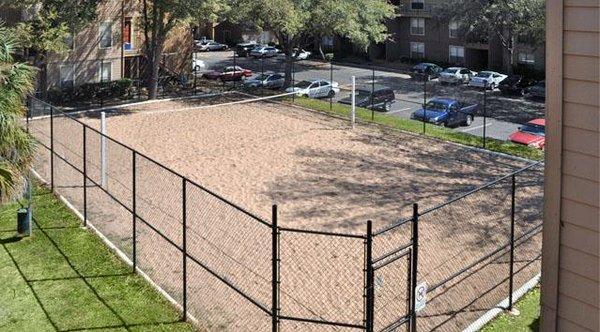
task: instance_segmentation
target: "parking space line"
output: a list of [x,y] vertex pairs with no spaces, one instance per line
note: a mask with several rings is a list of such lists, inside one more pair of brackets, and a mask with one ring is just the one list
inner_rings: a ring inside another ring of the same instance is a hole
[[386,112],[389,114],[393,114],[395,113],[407,111],[413,109],[411,108],[406,108],[402,109],[393,111]]
[[[471,127],[460,130],[460,132],[466,132],[479,129],[483,128],[484,126],[485,125],[479,125],[481,126]],[[491,123],[487,123],[485,126],[485,127],[487,127],[493,124]]]

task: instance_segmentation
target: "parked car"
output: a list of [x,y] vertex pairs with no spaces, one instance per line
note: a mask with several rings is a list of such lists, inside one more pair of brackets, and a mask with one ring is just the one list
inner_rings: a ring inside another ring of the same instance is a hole
[[239,66],[228,66],[223,69],[223,71],[215,71],[215,70],[203,73],[202,76],[204,78],[216,80],[216,79],[220,79],[224,81],[242,80],[243,78],[252,76],[252,71],[247,69],[242,68]]
[[444,69],[439,66],[432,63],[420,63],[412,67],[412,71],[415,75],[411,77],[421,79],[423,78],[432,79],[439,77],[439,75]]
[[528,98],[541,99],[545,99],[545,81],[540,81],[534,85],[529,87],[525,89],[525,94]]
[[245,81],[244,85],[248,87],[253,87],[255,88],[260,87],[272,89],[279,89],[283,88],[284,84],[285,78],[283,74],[275,73],[270,73],[266,74],[260,74],[252,78]]
[[446,98],[436,98],[427,102],[424,107],[416,111],[411,114],[411,119],[429,122],[438,125],[442,125],[446,127],[454,127],[462,125],[468,126],[472,124],[474,117],[479,105],[475,104],[471,105],[467,105],[457,100]]
[[524,125],[520,127],[517,131],[510,135],[508,139],[512,142],[525,145],[543,150],[545,147],[545,119],[535,119],[528,122]]
[[[355,102],[356,106],[381,111],[389,111],[391,107],[395,100],[395,96],[394,92],[391,88],[385,87],[377,87],[373,90],[374,89],[367,87],[356,89]],[[352,104],[352,96],[349,96],[338,101],[339,103],[346,104]]]
[[269,46],[259,46],[261,47],[256,47],[252,49],[249,53],[251,57],[258,58],[262,58],[273,57],[277,56],[278,52],[278,51],[275,47]]
[[503,80],[507,78],[507,75],[506,75],[492,71],[481,71],[470,80],[469,85],[471,87],[488,88],[493,91]]
[[297,60],[306,60],[311,54],[311,52],[301,49],[294,49],[293,52],[293,57]]
[[441,72],[439,75],[439,81],[444,84],[463,84],[468,83],[471,79],[476,73],[466,68],[462,67],[449,67]]
[[311,98],[315,98],[332,97],[340,91],[338,82],[332,82],[324,80],[304,80],[293,86],[286,89],[286,92],[296,92],[298,96],[303,96]]
[[258,46],[255,42],[250,42],[246,43],[241,43],[236,45],[235,47],[235,51],[238,56],[243,57],[247,57],[249,56],[251,51]]
[[206,64],[203,60],[199,59],[193,59],[192,62],[192,71],[196,73],[196,74],[202,71],[206,70]]
[[507,95],[514,95],[523,96],[527,88],[535,83],[535,81],[529,78],[524,77],[520,75],[512,75],[501,81],[498,87],[502,94]]
[[206,40],[200,42],[196,44],[196,49],[199,51],[214,51],[225,50],[229,47],[227,45],[223,44],[210,40]]

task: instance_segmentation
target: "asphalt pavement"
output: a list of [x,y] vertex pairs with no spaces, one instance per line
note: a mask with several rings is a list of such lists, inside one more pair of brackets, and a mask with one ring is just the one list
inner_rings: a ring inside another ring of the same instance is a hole
[[[536,118],[543,118],[545,113],[545,102],[525,99],[521,97],[510,97],[502,96],[499,91],[488,91],[484,94],[482,90],[470,88],[464,85],[456,86],[443,85],[435,80],[428,82],[418,81],[411,79],[410,75],[393,71],[389,71],[378,68],[374,70],[370,68],[336,64],[332,66],[328,63],[318,61],[302,60],[294,63],[294,81],[321,79],[330,80],[333,76],[333,81],[338,82],[342,88],[341,93],[335,96],[334,101],[349,96],[352,78],[355,77],[357,86],[369,87],[374,84],[387,86],[393,89],[397,99],[388,113],[401,118],[409,118],[412,112],[420,108],[423,102],[425,94],[427,100],[438,97],[444,97],[453,98],[469,104],[478,103],[481,111],[485,103],[486,117],[476,116],[471,126],[455,128],[455,130],[479,136],[484,134],[488,137],[504,140],[522,124]],[[234,57],[231,51],[196,53],[195,57],[204,61],[206,67],[202,70],[221,69],[226,66],[235,64],[258,73],[265,72],[284,72],[284,61],[281,55],[275,58],[259,59]]]

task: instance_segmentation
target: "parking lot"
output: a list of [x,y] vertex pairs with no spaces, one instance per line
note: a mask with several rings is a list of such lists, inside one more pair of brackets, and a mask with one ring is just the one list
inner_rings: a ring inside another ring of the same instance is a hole
[[[480,90],[468,87],[464,85],[456,86],[443,85],[436,80],[425,83],[411,79],[410,75],[382,68],[373,69],[366,66],[359,67],[326,63],[308,60],[294,62],[294,81],[321,79],[332,80],[339,83],[343,91],[333,98],[333,102],[350,95],[352,76],[356,77],[357,86],[367,88],[373,84],[386,86],[393,89],[397,98],[389,113],[402,118],[410,118],[411,113],[421,107],[425,94],[427,100],[438,97],[453,98],[469,104],[480,104],[480,116],[476,116],[471,126],[455,128],[455,130],[479,136],[484,134],[488,137],[504,140],[522,124],[532,119],[545,117],[545,105],[543,100],[531,100],[521,97],[502,96],[499,90],[488,91],[484,103],[484,93]],[[265,59],[257,59],[242,57],[234,57],[232,51],[195,53],[194,57],[203,61],[205,66],[201,71],[218,70],[226,66],[235,64],[258,73],[265,72],[284,72],[284,63],[283,54],[277,57]],[[484,121],[482,107],[485,102],[486,119]]]

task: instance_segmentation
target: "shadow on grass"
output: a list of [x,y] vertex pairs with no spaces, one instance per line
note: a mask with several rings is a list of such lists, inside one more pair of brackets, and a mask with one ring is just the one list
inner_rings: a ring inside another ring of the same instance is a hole
[[[44,221],[50,213],[39,207],[41,221],[33,217],[34,231],[30,238],[21,238],[17,236],[0,237],[0,244],[29,290],[51,326],[56,331],[75,331],[109,329],[125,330],[157,328],[161,330],[175,330],[182,323],[179,315],[162,300],[158,294],[150,294],[149,287],[126,266],[110,255],[108,249],[99,249],[98,240],[76,225],[67,225],[59,227],[44,227]],[[52,195],[43,191],[38,197]],[[87,242],[82,246],[77,245],[80,240]],[[184,330],[189,330],[189,326],[182,326]]]

